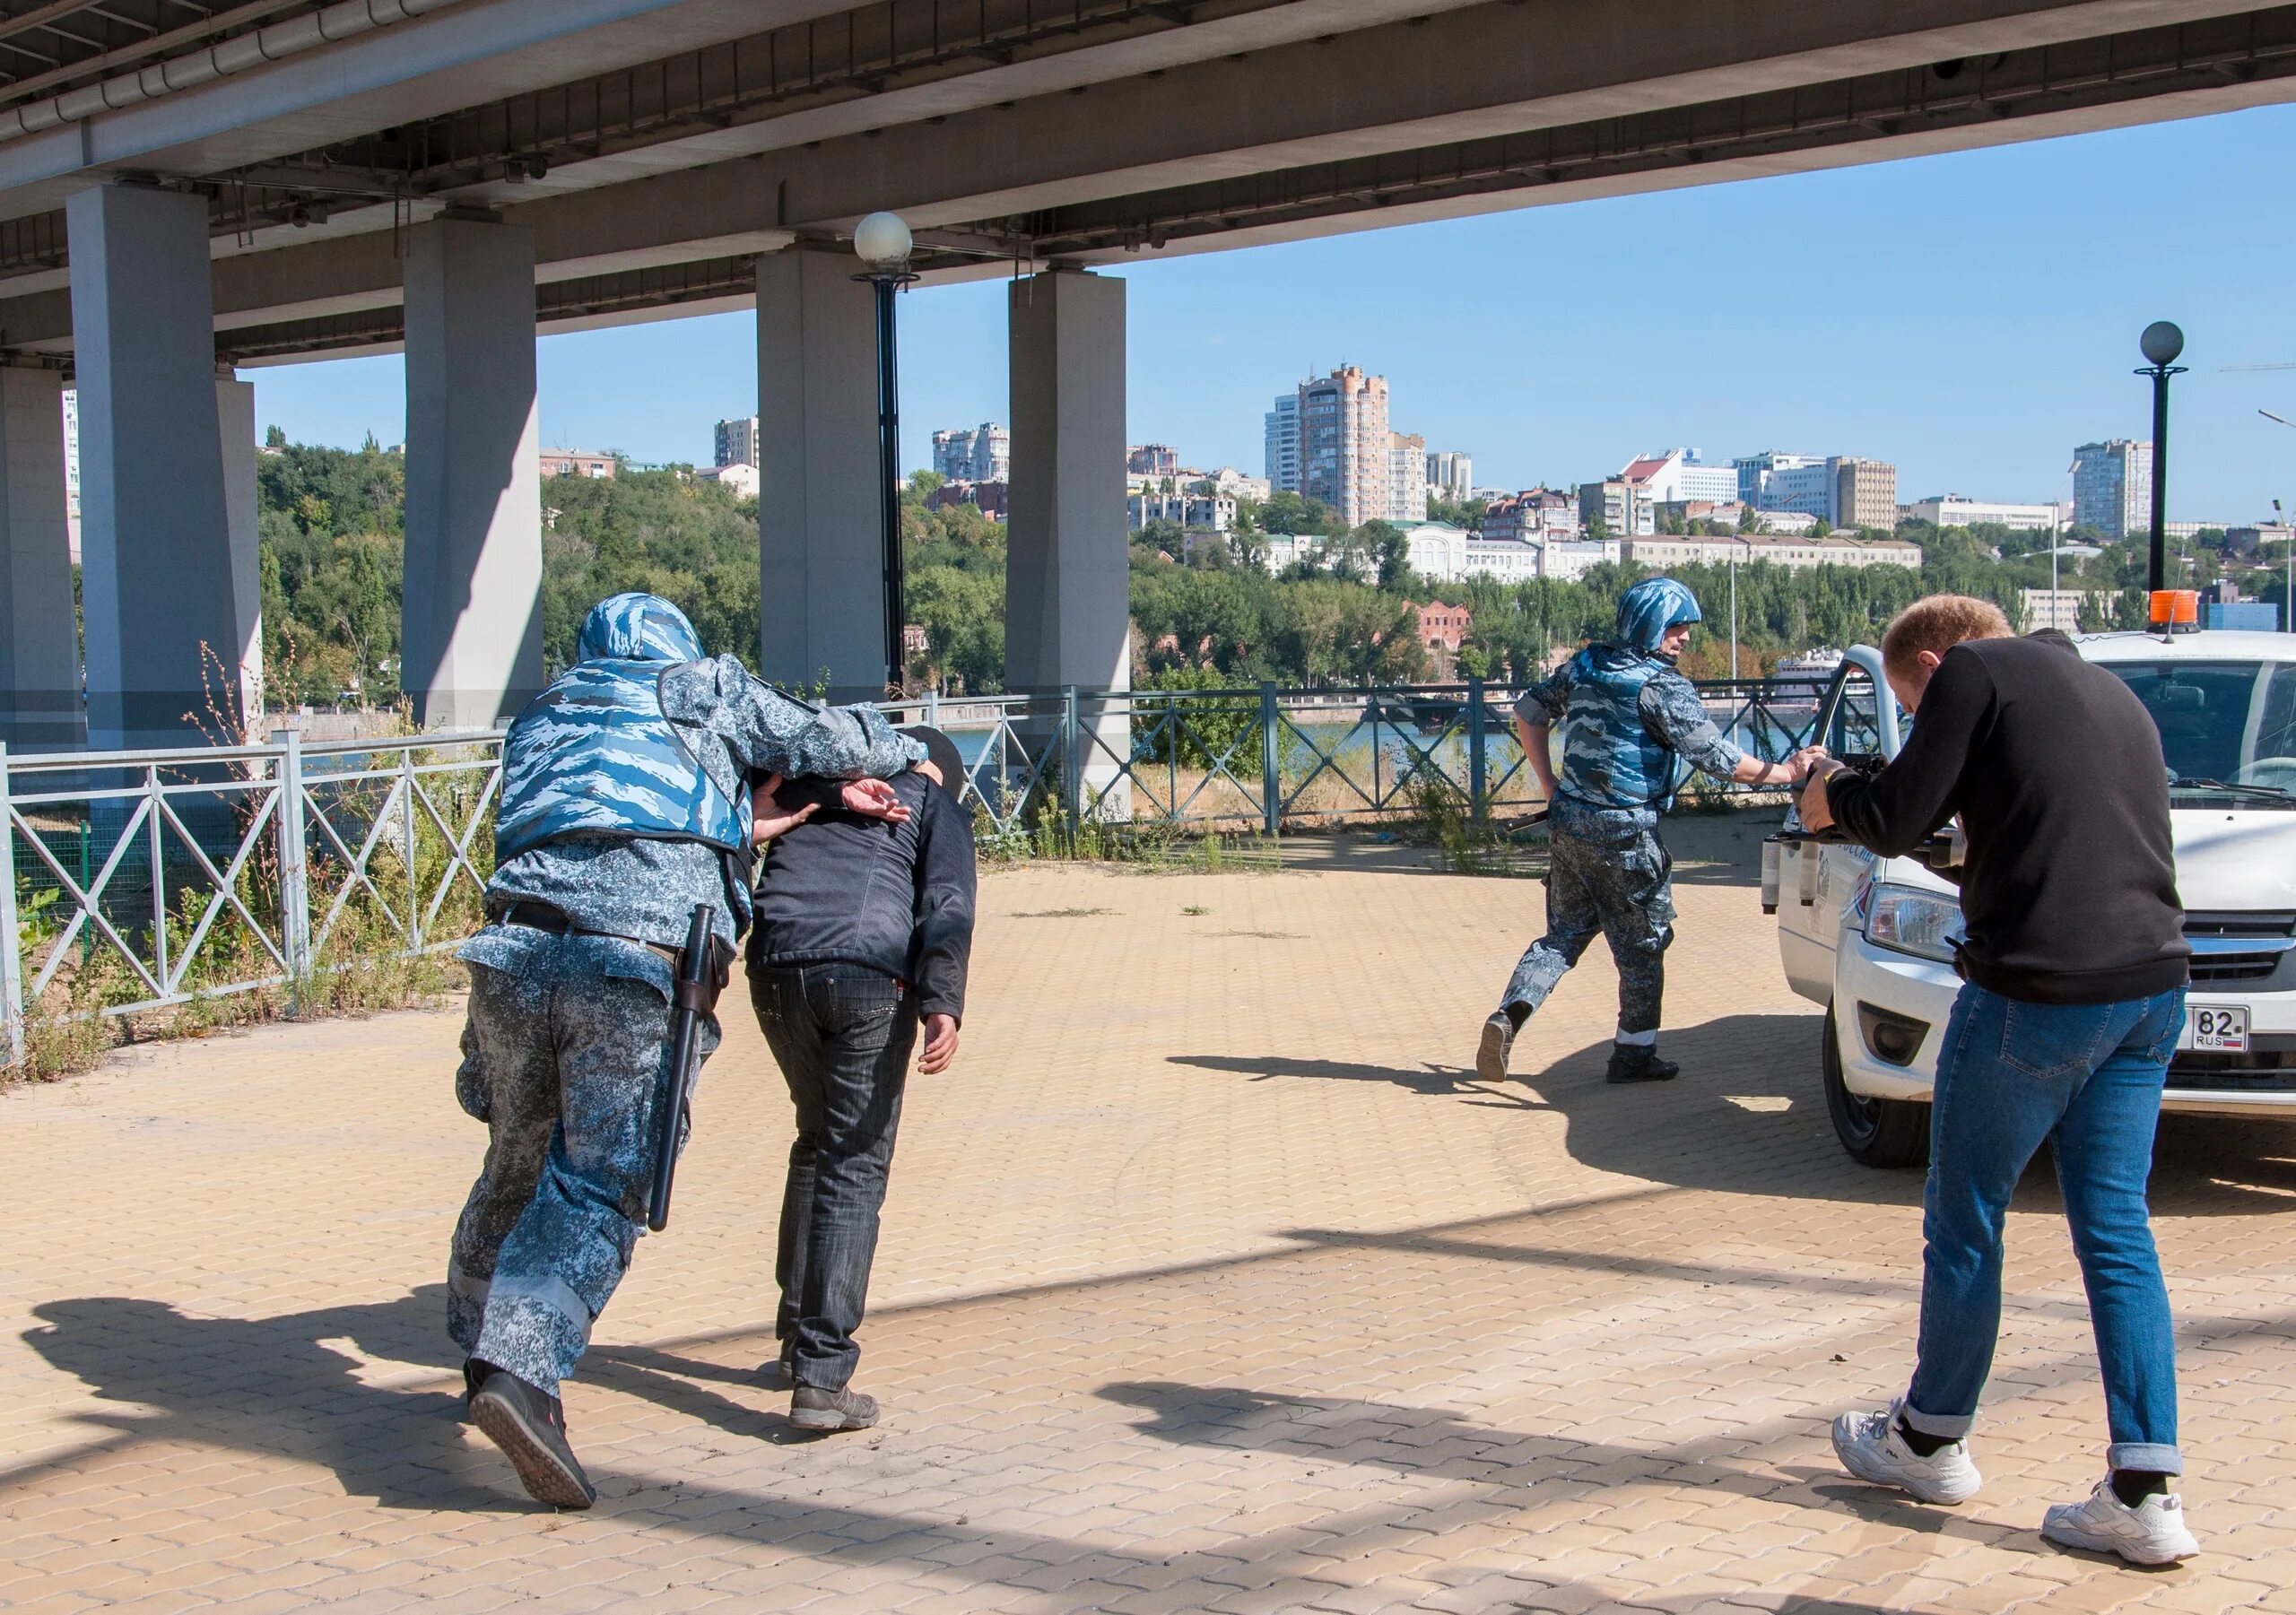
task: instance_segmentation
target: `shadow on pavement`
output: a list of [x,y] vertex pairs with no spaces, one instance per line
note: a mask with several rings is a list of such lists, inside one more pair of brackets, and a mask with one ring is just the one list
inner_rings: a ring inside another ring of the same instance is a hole
[[[1559,1111],[1567,1120],[1566,1147],[1572,1159],[1593,1168],[1683,1188],[1864,1203],[1918,1203],[1924,1181],[1918,1171],[1873,1169],[1851,1161],[1835,1140],[1819,1077],[1820,1016],[1789,1013],[1731,1016],[1664,1033],[1663,1046],[1683,1072],[1672,1084],[1620,1088],[1603,1081],[1611,1044],[1605,1039],[1558,1055],[1539,1047],[1537,1018],[1526,1024],[1514,1048],[1515,1078],[1503,1086],[1482,1082],[1470,1067],[1433,1063],[1392,1066],[1271,1055],[1186,1055],[1168,1057],[1175,1064],[1267,1081],[1288,1079],[1387,1083],[1416,1094],[1477,1105]],[[2247,1215],[2296,1211],[2296,1124],[2164,1116],[2152,1185],[2153,1207],[2161,1215]],[[2049,1211],[2061,1207],[2046,1151],[2020,1187],[2017,1210]]]
[[[452,1375],[461,1363],[445,1340],[443,1286],[426,1286],[390,1302],[326,1308],[260,1319],[193,1317],[162,1302],[116,1297],[61,1299],[40,1304],[23,1339],[48,1362],[122,1409],[78,1418],[113,1434],[75,1449],[74,1459],[112,1446],[181,1443],[222,1448],[326,1466],[352,1496],[373,1497],[382,1506],[487,1511],[531,1508],[497,1459],[467,1447],[459,1431],[460,1392],[388,1389],[364,1382],[359,1359],[326,1343],[347,1340],[365,1355]],[[34,1480],[51,1465],[39,1463],[0,1475],[0,1494]]]

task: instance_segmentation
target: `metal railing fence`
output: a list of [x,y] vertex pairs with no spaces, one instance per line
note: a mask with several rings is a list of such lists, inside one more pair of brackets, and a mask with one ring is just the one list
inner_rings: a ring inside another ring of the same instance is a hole
[[[308,742],[286,730],[267,745],[0,756],[0,1000],[10,1064],[22,1061],[28,1013],[65,1018],[137,1013],[220,994],[281,988],[292,1002],[316,973],[384,954],[413,955],[451,945],[478,923],[492,862],[491,812],[499,789],[502,731]],[[889,718],[944,727],[967,759],[959,790],[987,837],[1023,838],[1048,823],[1222,828],[1276,837],[1287,826],[1339,824],[1417,811],[1432,791],[1475,818],[1539,800],[1511,722],[1512,693],[1473,679],[1456,684],[1314,691],[1258,687],[1103,694],[1073,689],[1040,695],[885,703]],[[1822,686],[1818,682],[1723,681],[1700,686],[1716,725],[1750,752],[1775,760],[1812,741]],[[1872,729],[1871,693],[1843,703],[1830,742],[1852,751]]]

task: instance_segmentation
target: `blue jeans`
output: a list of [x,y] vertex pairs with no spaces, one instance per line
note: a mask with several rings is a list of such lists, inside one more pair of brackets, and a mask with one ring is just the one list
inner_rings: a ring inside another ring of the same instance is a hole
[[1909,1426],[1924,1434],[1959,1438],[1970,1429],[1999,1333],[2004,1216],[2022,1171],[2045,1142],[2053,1145],[2062,1200],[2086,1288],[2106,1394],[2111,1468],[2179,1473],[2172,1319],[2149,1222],[2146,1190],[2165,1072],[2184,1023],[2184,990],[2105,1005],[2056,1005],[2011,1000],[1973,985],[1962,985],[1947,1027],[1934,1096],[1931,1161],[1925,1195],[1925,1264],[1918,1363],[1903,1411]]
[[796,1107],[797,1135],[791,1148],[775,1269],[780,1294],[776,1333],[799,1385],[838,1391],[850,1382],[860,1353],[852,1335],[862,1321],[918,1015],[913,998],[901,984],[879,971],[847,963],[789,968],[751,967],[752,1003]]

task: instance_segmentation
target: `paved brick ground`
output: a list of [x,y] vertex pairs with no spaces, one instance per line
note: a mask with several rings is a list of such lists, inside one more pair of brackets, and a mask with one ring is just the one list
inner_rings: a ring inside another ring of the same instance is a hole
[[1540,888],[1315,861],[1294,873],[1200,877],[1034,870],[986,882],[974,1018],[959,1072],[912,1089],[863,1368],[891,1417],[869,1436],[795,1441],[750,1371],[770,1350],[770,1237],[787,1110],[754,1029],[730,1020],[668,1236],[647,1240],[569,1406],[604,1498],[586,1517],[538,1512],[455,1412],[456,1373],[439,1324],[445,1239],[481,1144],[449,1098],[455,1017],[412,1014],[144,1051],[71,1084],[0,1096],[0,1168],[13,1189],[0,1317],[0,1602],[13,1609],[498,1610],[1118,1611],[2296,1610],[2296,1135],[2213,1122],[2170,1125],[2155,1187],[2182,1336],[2190,1504],[2209,1555],[2179,1571],[2144,1574],[2048,1549],[2033,1530],[2047,1501],[2080,1495],[2101,1469],[2100,1401],[2077,1280],[2045,1172],[2027,1186],[2013,1223],[2009,1316],[1980,1448],[1988,1489],[1960,1511],[1927,1510],[1845,1481],[1826,1454],[1825,1420],[1901,1384],[1917,1297],[1918,1181],[1853,1167],[1834,1148],[1814,1080],[1815,1017],[1785,992],[1731,830],[1691,825],[1740,866],[1685,867],[1667,1039],[1687,1075],[1661,1092],[1600,1084],[1613,978],[1591,959],[1524,1039],[1521,1082],[1486,1088],[1464,1071],[1476,1024],[1535,919]]

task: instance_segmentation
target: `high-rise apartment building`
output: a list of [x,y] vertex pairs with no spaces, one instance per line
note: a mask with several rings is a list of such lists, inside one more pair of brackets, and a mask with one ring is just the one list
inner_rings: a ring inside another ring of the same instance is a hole
[[2074,522],[2116,542],[2149,530],[2152,517],[2151,483],[2153,446],[2151,442],[2118,439],[2083,444],[2075,449],[2074,477]]
[[1388,500],[1385,518],[1393,523],[1407,525],[1426,521],[1429,489],[1425,474],[1428,456],[1423,435],[1389,433]]
[[714,465],[718,467],[740,464],[754,467],[760,465],[759,417],[754,414],[746,418],[722,420],[716,423],[714,437]]
[[1009,482],[1011,454],[1009,428],[987,421],[976,428],[936,431],[933,434],[934,470],[946,480],[973,482]]
[[1350,528],[1385,516],[1389,508],[1390,437],[1387,378],[1368,374],[1358,367],[1349,366],[1300,385],[1299,391],[1301,492],[1326,504]]
[[1273,491],[1299,493],[1301,490],[1300,470],[1300,395],[1297,391],[1274,398],[1274,406],[1265,416],[1265,461],[1264,473]]
[[1426,456],[1424,477],[1433,496],[1452,503],[1465,503],[1473,498],[1474,482],[1472,456],[1457,451],[1431,451]]
[[1897,519],[1896,470],[1892,464],[1852,456],[1832,456],[1826,463],[1832,480],[1833,496],[1828,519],[1833,527],[1893,532]]

